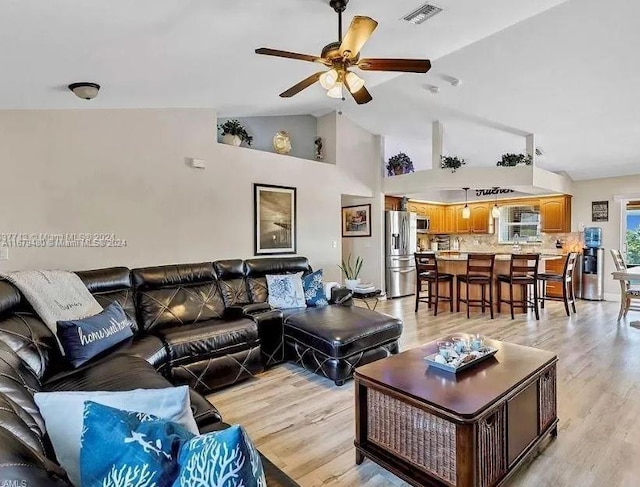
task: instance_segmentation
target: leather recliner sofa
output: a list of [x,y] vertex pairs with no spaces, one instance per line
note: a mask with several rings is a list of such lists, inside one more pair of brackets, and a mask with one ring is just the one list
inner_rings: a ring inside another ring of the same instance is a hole
[[[192,409],[201,433],[226,427],[217,409],[201,395],[250,377],[268,367],[290,360],[341,385],[352,376],[355,367],[397,352],[402,326],[400,320],[364,309],[334,305],[316,309],[272,310],[268,304],[266,274],[312,272],[305,257],[221,261],[130,269],[123,267],[76,272],[102,306],[118,301],[132,320],[135,336],[77,369],[71,369],[60,353],[54,335],[33,312],[18,290],[6,281],[0,281],[0,480],[27,480],[30,486],[67,485],[64,473],[56,463],[43,421],[32,397],[38,391],[101,390],[113,391],[167,387],[173,384],[188,384],[191,388]],[[298,485],[264,458],[269,487]],[[345,300],[345,290],[338,290],[331,298]]]
[[[27,485],[31,487],[70,487],[65,472],[56,462],[54,452],[46,432],[45,423],[33,399],[35,393],[43,391],[95,390],[114,391],[171,387],[172,383],[162,375],[170,366],[169,354],[160,337],[141,333],[78,369],[70,369],[61,355],[53,333],[32,311],[17,289],[5,281],[0,281],[0,485]],[[130,271],[124,267],[79,273],[89,289],[103,306],[118,300],[133,320],[136,330],[134,294]],[[193,413],[201,433],[226,428],[216,408],[193,388],[190,395]],[[297,487],[296,483],[263,456],[268,487]]]

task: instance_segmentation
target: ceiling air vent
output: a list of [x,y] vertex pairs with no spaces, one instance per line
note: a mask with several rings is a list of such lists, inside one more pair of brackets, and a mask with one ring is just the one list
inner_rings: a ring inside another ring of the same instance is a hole
[[440,13],[443,9],[430,4],[425,4],[402,18],[405,20],[416,25],[422,24],[427,20]]

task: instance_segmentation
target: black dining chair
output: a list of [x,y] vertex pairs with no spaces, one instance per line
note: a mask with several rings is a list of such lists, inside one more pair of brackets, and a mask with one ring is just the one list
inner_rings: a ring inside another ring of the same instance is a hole
[[[415,253],[415,259],[417,275],[416,281],[417,285],[416,292],[415,311],[416,313],[420,302],[427,303],[429,309],[434,305],[434,316],[438,315],[438,302],[447,300],[450,304],[450,311],[453,312],[453,275],[439,272],[437,258],[436,254],[431,252],[424,253]],[[449,282],[449,291],[448,295],[440,295],[440,284]],[[426,297],[421,296],[421,292],[423,287],[423,283],[427,283],[428,287],[428,293]]]

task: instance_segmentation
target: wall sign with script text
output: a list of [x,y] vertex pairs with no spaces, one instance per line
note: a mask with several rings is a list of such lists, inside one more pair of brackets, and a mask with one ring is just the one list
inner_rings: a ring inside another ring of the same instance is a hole
[[508,194],[515,193],[515,191],[511,189],[499,188],[494,188],[490,189],[477,189],[476,192],[476,197],[485,196],[503,194]]
[[609,222],[609,201],[593,201],[592,204],[592,222]]

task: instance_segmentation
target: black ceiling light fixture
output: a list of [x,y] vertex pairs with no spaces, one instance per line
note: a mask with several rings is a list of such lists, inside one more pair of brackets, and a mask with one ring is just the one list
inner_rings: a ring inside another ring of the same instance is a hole
[[74,93],[77,97],[82,99],[89,100],[96,98],[100,89],[101,88],[99,84],[91,82],[79,82],[68,85],[68,89]]

